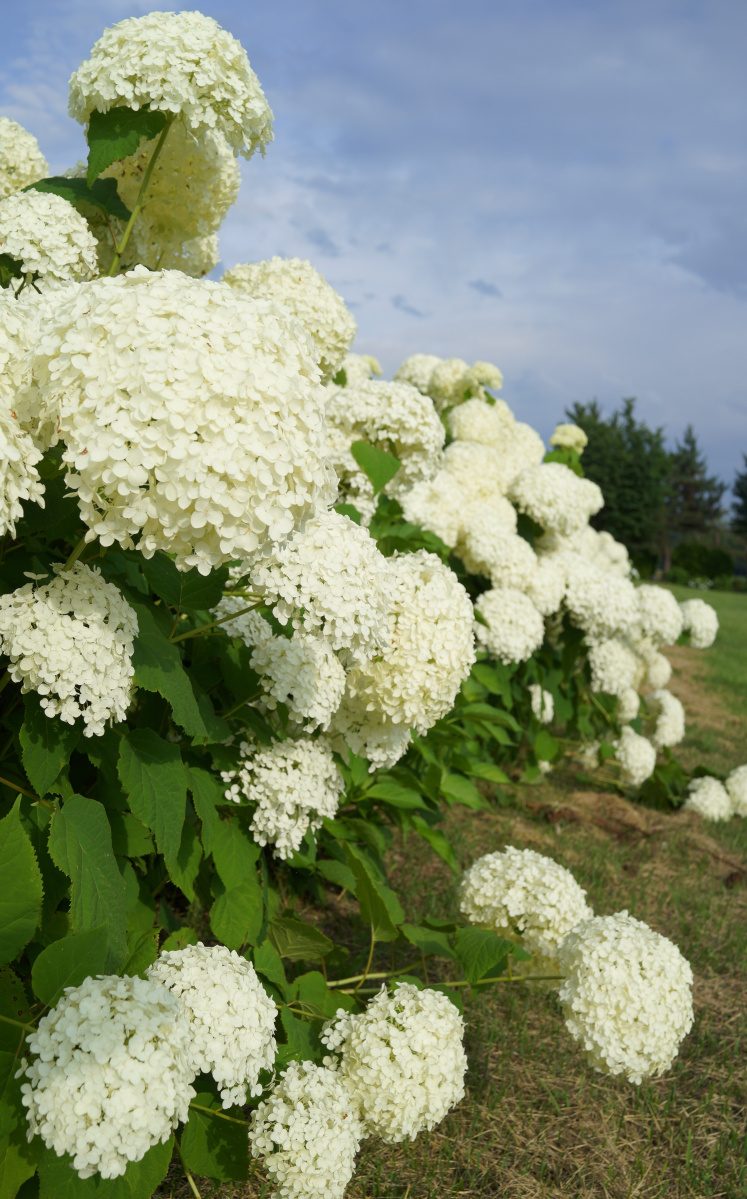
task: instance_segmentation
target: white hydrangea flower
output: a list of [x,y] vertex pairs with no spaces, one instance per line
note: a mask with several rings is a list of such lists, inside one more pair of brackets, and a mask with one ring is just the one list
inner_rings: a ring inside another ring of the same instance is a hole
[[12,407],[12,397],[0,383],[0,534],[10,533],[14,537],[16,523],[23,515],[23,501],[32,501],[44,507],[44,489],[36,466],[43,456],[28,433],[23,429]]
[[634,630],[639,611],[636,589],[631,582],[607,571],[602,570],[578,554],[565,552],[555,555],[555,561],[566,573],[565,603],[574,623],[583,630],[590,640],[599,641],[623,635]]
[[[272,630],[268,622],[256,611],[245,611],[250,605],[250,601],[237,595],[225,594],[211,614],[221,622],[221,627],[230,637],[238,637],[249,647],[259,646],[270,640],[273,636]],[[226,618],[233,613],[231,620]]]
[[732,800],[729,792],[723,784],[713,777],[706,776],[692,780],[688,787],[688,797],[683,806],[684,810],[695,812],[705,819],[714,822],[725,821],[731,818],[733,811]]
[[656,647],[675,644],[681,634],[683,626],[683,616],[679,605],[673,595],[665,589],[654,585],[641,584],[636,590],[639,604],[639,614],[640,636],[650,639]]
[[515,464],[511,458],[503,455],[493,446],[469,440],[455,440],[444,451],[444,470],[448,472],[466,492],[476,499],[479,495],[486,500],[492,500],[497,496],[504,497],[515,472]]
[[419,990],[414,984],[398,983],[391,997],[384,984],[361,1015],[338,1010],[335,1021],[328,1024],[320,1036],[325,1045],[340,1056],[339,1076],[350,1092],[352,1102],[367,1135],[378,1135],[388,1144],[398,1143],[438,1124],[464,1096],[464,1077],[467,1061],[463,1046],[464,1022],[457,1009],[445,994],[428,989]]
[[530,599],[521,592],[508,588],[489,590],[481,594],[475,604],[475,608],[487,622],[487,626],[476,621],[474,627],[478,645],[485,647],[505,664],[526,661],[543,643],[545,632],[543,618]]
[[16,122],[6,117],[0,117],[0,200],[17,191],[50,175],[49,167],[36,138]]
[[700,649],[707,649],[714,643],[719,627],[718,617],[714,608],[699,598],[681,602],[680,606],[683,620],[683,631],[690,631],[690,643],[692,647]]
[[747,817],[747,764],[734,769],[729,775],[725,784],[730,799],[733,814],[742,817]]
[[370,774],[379,769],[388,769],[395,765],[406,753],[412,741],[411,731],[408,727],[391,723],[382,713],[369,711],[357,698],[353,699],[344,694],[341,704],[333,716],[330,732],[325,736],[331,748],[346,758],[346,749],[368,760]]
[[552,723],[554,715],[554,701],[552,693],[544,690],[540,684],[529,684],[528,688],[532,711],[536,719],[545,724]]
[[27,584],[13,592],[0,596],[0,647],[10,659],[9,673],[14,681],[21,684],[23,692],[36,691],[47,716],[72,724],[78,716],[84,719],[84,736],[103,736],[107,721],[124,719],[130,702],[133,676],[132,656],[138,627],[137,616],[117,587],[103,579],[98,569],[76,563],[68,570],[55,566],[55,577],[49,582]]
[[455,547],[463,528],[463,515],[467,497],[457,479],[445,469],[441,469],[432,479],[419,481],[399,498],[405,519],[438,536],[451,548]]
[[616,756],[621,768],[621,782],[633,787],[640,787],[653,773],[656,763],[656,749],[649,740],[633,731],[628,725],[622,728],[620,738],[614,743]]
[[624,689],[619,695],[615,716],[620,725],[628,724],[638,716],[640,705],[640,695],[634,687]]
[[469,383],[466,377],[469,371],[469,363],[459,358],[449,358],[438,361],[433,367],[428,383],[428,393],[431,397],[436,408],[440,413],[444,408],[461,403],[469,387]]
[[150,981],[162,984],[179,1000],[188,1020],[189,1031],[188,1052],[193,1075],[203,1072],[212,1074],[218,1086],[224,1108],[246,1103],[247,1085],[252,1096],[261,1095],[263,1087],[258,1081],[260,1070],[272,1070],[277,1048],[274,1033],[277,1010],[274,1002],[263,988],[251,963],[237,953],[221,945],[208,947],[199,942],[180,950],[162,953],[146,972]]
[[650,717],[646,723],[647,734],[652,744],[658,749],[665,747],[674,747],[682,741],[685,735],[685,711],[681,701],[664,688],[653,692],[646,696]]
[[572,423],[560,423],[556,427],[549,441],[550,446],[561,448],[574,449],[580,454],[588,444],[588,436],[580,427]]
[[264,702],[269,709],[275,709],[279,701],[287,706],[290,718],[310,732],[317,728],[327,729],[334,713],[340,705],[345,689],[346,675],[343,667],[324,636],[308,634],[299,629],[291,638],[272,636],[260,642],[252,652],[251,666],[260,676],[265,693]]
[[309,520],[304,529],[254,571],[251,582],[266,593],[268,601],[275,604],[275,614],[282,624],[292,619],[294,628],[302,628],[307,632],[320,631],[335,651],[342,652],[353,661],[364,662],[390,644],[387,615],[394,582],[390,567],[366,529],[357,525],[346,516],[330,511]]
[[631,574],[631,563],[627,549],[622,543],[617,541],[607,531],[598,531],[588,525],[574,536],[574,550],[603,570],[619,575],[624,578],[629,578]]
[[643,659],[645,667],[644,685],[655,690],[661,690],[667,687],[672,675],[672,666],[668,659],[662,654],[651,647],[645,646],[640,642],[635,645],[635,649]]
[[516,421],[510,408],[504,400],[496,399],[492,404],[481,398],[473,397],[449,412],[447,420],[454,440],[473,441],[504,452],[511,441]]
[[580,478],[566,466],[556,461],[527,468],[515,477],[509,489],[509,497],[521,511],[527,514],[545,529],[563,535],[571,534],[587,525],[590,517],[600,510],[604,502],[601,489],[589,479]]
[[80,986],[69,989],[26,1039],[34,1058],[25,1068],[26,1082],[22,1087],[22,1101],[28,1109],[29,1139],[37,1133],[57,1155],[69,1153],[80,1178],[88,1178],[97,1173],[107,1180],[123,1175],[129,1161],[139,1161],[153,1145],[167,1141],[175,1127],[188,1118],[194,1074],[190,1064],[188,1019],[178,1000],[163,986],[134,976],[88,978]]
[[330,750],[325,742],[300,739],[273,743],[270,747],[258,749],[253,743],[241,742],[241,762],[237,772],[221,772],[222,780],[227,784],[226,799],[238,802],[243,798],[257,805],[250,825],[255,841],[261,845],[273,844],[275,858],[286,859],[298,850],[308,830],[314,832],[321,827],[323,818],[335,816],[344,788],[344,781]]
[[599,740],[594,740],[580,746],[577,755],[580,764],[587,770],[594,770],[598,768],[600,764],[599,752],[601,744]]
[[327,1057],[325,1065],[319,1066],[310,1061],[293,1062],[281,1073],[268,1098],[252,1112],[249,1138],[252,1156],[263,1158],[264,1166],[278,1190],[273,1193],[285,1199],[318,1196],[322,1199],[343,1199],[346,1187],[354,1172],[356,1154],[365,1135],[360,1121],[351,1107],[351,1096],[336,1069],[330,1067],[331,1059]]
[[591,689],[595,692],[604,692],[618,697],[637,684],[640,674],[640,662],[631,645],[625,640],[618,637],[613,637],[592,644],[589,649],[588,656],[591,672]]
[[[436,555],[420,550],[387,560],[395,589],[389,607],[389,646],[378,659],[361,664],[348,674],[346,706],[360,712],[373,711],[395,724],[424,733],[452,707],[455,698],[475,659],[472,606],[466,591],[455,575]],[[343,732],[338,723],[333,718],[333,729]]]
[[498,525],[490,513],[486,512],[483,518],[472,518],[456,550],[470,574],[481,574],[489,577],[494,588],[510,588],[521,591],[528,591],[531,587],[538,569],[537,557],[529,543],[523,538]]
[[339,368],[345,372],[346,380],[345,387],[354,388],[369,381],[373,376],[380,377],[382,373],[382,369],[378,360],[374,356],[346,353]]
[[202,574],[230,560],[261,556],[334,495],[334,485],[324,440],[323,392],[306,334],[285,311],[272,303],[244,298],[224,284],[191,279],[174,270],[151,274],[140,266],[127,275],[99,280],[58,299],[38,346],[33,365],[47,409],[57,413],[68,485],[75,491],[89,538],[130,548],[134,545],[148,558],[159,548],[175,556],[175,564],[183,571],[195,566]]
[[70,76],[69,114],[81,124],[86,124],[94,110],[105,112],[121,104],[136,109],[146,106],[170,114],[180,114],[195,133],[216,129],[224,135],[234,151],[249,158],[256,149],[263,151],[272,138],[272,113],[241,44],[212,18],[195,11],[169,12],[155,11],[141,17],[129,18],[109,27],[95,44],[88,59]]
[[442,361],[439,356],[427,354],[417,353],[405,359],[393,376],[394,381],[407,383],[415,387],[424,395],[429,394],[429,383],[434,370]]
[[582,1044],[590,1064],[599,1072],[623,1076],[637,1085],[645,1078],[659,1076],[670,1067],[693,1022],[692,987],[693,977],[690,965],[673,943],[624,911],[612,916],[592,917],[577,925],[565,938],[558,950],[561,971],[567,976],[558,993],[568,1030]]
[[533,851],[507,846],[503,852],[490,853],[479,858],[464,874],[460,884],[459,898],[460,910],[471,923],[492,929],[498,935],[519,945],[533,955],[531,962],[512,962],[513,972],[542,975],[558,975],[557,949],[564,937],[574,925],[594,914],[585,898],[586,893],[568,870],[552,859]]
[[564,597],[566,585],[566,574],[560,565],[553,561],[552,557],[538,557],[537,570],[526,589],[526,593],[539,612],[544,616],[551,616],[559,610]]
[[45,279],[62,280],[89,279],[97,270],[96,243],[85,220],[68,201],[57,195],[33,190],[26,192],[15,192],[0,200],[0,254],[6,254],[21,263],[22,272]]
[[260,299],[271,300],[288,308],[312,339],[323,380],[329,380],[336,374],[357,332],[357,324],[342,298],[307,260],[276,257],[255,263],[238,265],[225,272],[222,280],[241,293]]

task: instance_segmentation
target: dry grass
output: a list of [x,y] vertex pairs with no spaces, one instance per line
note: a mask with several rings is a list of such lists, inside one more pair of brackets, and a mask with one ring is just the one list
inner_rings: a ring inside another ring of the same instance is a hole
[[[366,1143],[346,1199],[455,1199],[458,1195],[520,1199],[747,1199],[747,1080],[745,1076],[747,957],[747,821],[707,826],[693,814],[650,811],[611,794],[579,789],[571,772],[560,772],[536,787],[517,789],[503,798],[507,805],[476,814],[455,808],[444,825],[464,866],[486,851],[512,844],[549,854],[573,870],[599,914],[626,909],[675,941],[691,961],[695,972],[695,1024],[669,1074],[638,1087],[592,1072],[565,1030],[554,996],[517,986],[493,988],[469,999],[466,1008],[469,1066],[466,1100],[433,1132],[403,1146],[387,1146],[373,1140]],[[696,715],[681,757],[690,766],[699,761],[726,769],[745,759],[742,723],[728,712],[728,695],[703,692],[697,673],[700,662],[694,651],[679,649],[672,656],[676,670],[672,688]],[[403,898],[411,921],[429,915],[452,916],[456,909],[455,883],[449,870],[418,840],[397,841],[392,856],[392,883]],[[219,1188],[220,1199],[259,1199],[272,1190],[259,1182]],[[350,909],[343,900],[321,916],[350,937]],[[189,1192],[177,1175],[161,1192],[184,1198]]]

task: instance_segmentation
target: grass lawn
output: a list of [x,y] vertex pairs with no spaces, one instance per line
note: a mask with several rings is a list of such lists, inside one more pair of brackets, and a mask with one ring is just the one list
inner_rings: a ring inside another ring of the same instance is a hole
[[[518,985],[498,986],[466,1000],[467,1097],[437,1129],[409,1144],[389,1146],[373,1139],[365,1143],[346,1199],[456,1199],[467,1196],[516,1199],[747,1199],[747,820],[711,826],[693,814],[652,811],[611,794],[580,789],[572,770],[554,772],[537,787],[506,788],[502,803],[481,814],[456,809],[444,823],[464,868],[480,855],[513,844],[552,856],[574,872],[598,915],[625,909],[677,943],[695,972],[695,1024],[670,1072],[638,1087],[594,1073],[567,1032],[554,996]],[[671,685],[693,717],[680,755],[689,767],[700,761],[725,770],[747,761],[747,596],[709,595],[722,620],[719,640],[710,652],[680,647],[670,653],[675,669]],[[392,857],[392,880],[412,922],[428,914],[452,918],[457,910],[455,878],[419,841],[399,842]],[[357,945],[351,907],[343,896],[324,911],[303,913],[335,927]],[[219,1188],[221,1199],[261,1199],[272,1190],[258,1181]],[[159,1193],[184,1199],[190,1193],[175,1173]],[[383,947],[373,969],[389,967],[389,949]],[[693,598],[691,589],[673,588],[678,597]],[[199,1180],[204,1196],[211,1193],[207,1180]]]

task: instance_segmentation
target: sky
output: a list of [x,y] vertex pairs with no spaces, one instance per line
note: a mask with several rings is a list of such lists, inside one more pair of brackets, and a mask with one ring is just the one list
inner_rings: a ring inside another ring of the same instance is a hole
[[[204,0],[202,8],[242,42],[275,115],[275,142],[242,166],[242,192],[220,231],[223,268],[276,255],[307,257],[347,301],[360,325],[355,350],[378,356],[387,377],[409,353],[422,352],[495,362],[504,374],[503,398],[547,439],[569,404],[597,399],[607,415],[627,396],[637,396],[639,417],[665,429],[670,446],[692,422],[712,471],[730,484],[747,450],[747,112],[747,7],[742,0],[459,0]],[[87,154],[83,132],[67,115],[67,80],[108,24],[170,5],[144,0],[41,0],[25,5],[0,0],[3,30],[0,110],[34,132],[55,173]]]

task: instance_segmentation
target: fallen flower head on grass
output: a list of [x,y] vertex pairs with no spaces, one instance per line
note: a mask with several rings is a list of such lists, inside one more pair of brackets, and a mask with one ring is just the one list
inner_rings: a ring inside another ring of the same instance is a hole
[[716,822],[729,820],[733,813],[732,800],[729,792],[723,784],[713,777],[706,776],[701,778],[694,779],[688,786],[688,797],[683,805],[684,810],[695,812],[707,820]]

